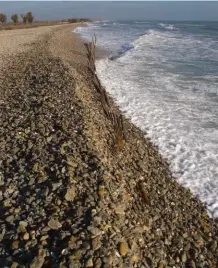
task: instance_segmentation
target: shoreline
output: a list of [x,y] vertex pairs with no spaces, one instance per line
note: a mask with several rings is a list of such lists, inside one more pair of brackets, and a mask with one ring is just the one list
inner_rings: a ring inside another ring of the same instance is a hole
[[[0,90],[4,92],[2,113],[3,117],[2,151],[1,158],[3,178],[0,185],[2,200],[0,239],[1,261],[8,265],[16,262],[23,267],[39,267],[59,264],[63,267],[210,267],[216,268],[218,252],[218,223],[208,217],[205,206],[186,189],[181,186],[174,180],[167,164],[155,147],[143,133],[127,119],[123,116],[127,138],[123,151],[117,153],[113,148],[114,130],[110,120],[104,114],[98,93],[94,89],[92,80],[87,68],[86,50],[78,34],[73,33],[72,25],[66,25],[44,34],[42,38],[7,64]],[[122,115],[117,106],[109,99],[115,113]]]

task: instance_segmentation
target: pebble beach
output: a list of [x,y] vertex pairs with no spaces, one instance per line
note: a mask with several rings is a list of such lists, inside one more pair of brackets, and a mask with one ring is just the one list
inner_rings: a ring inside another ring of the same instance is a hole
[[[85,46],[80,36],[72,32],[77,25],[46,26],[37,28],[6,31],[0,31],[0,99],[1,125],[0,146],[1,150],[0,163],[0,267],[27,267],[34,268],[49,267],[72,268],[89,267],[100,268],[163,267],[218,268],[218,221],[210,218],[204,205],[188,190],[179,185],[173,177],[166,162],[145,134],[124,117],[126,140],[124,148],[120,151],[116,151],[113,146],[114,138],[114,130],[110,120],[104,114],[98,93],[94,88],[88,68]],[[122,116],[118,108],[109,97],[114,112]]]

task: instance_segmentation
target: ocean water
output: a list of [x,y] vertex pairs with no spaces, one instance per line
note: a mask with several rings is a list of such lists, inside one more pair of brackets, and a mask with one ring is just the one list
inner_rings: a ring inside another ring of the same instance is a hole
[[76,31],[86,38],[90,40],[95,32],[97,39],[97,44],[108,51],[109,57],[97,61],[97,73],[103,84],[127,117],[145,132],[158,147],[162,155],[170,163],[170,167],[178,182],[189,189],[207,205],[209,215],[218,219],[218,22],[165,22],[133,21],[104,21],[91,24],[86,28],[77,28]]

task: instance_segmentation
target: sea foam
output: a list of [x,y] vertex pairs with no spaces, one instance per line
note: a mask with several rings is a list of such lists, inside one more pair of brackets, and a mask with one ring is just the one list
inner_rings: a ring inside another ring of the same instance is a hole
[[[215,71],[218,61],[218,50],[217,41],[210,37],[198,34],[185,34],[183,28],[175,32],[171,29],[179,29],[179,25],[174,26],[169,29],[161,30],[164,26],[156,24],[155,27],[148,28],[148,24],[143,25],[147,30],[142,29],[142,24],[134,24],[132,29],[125,29],[122,25],[122,30],[111,30],[107,28],[107,32],[99,28],[101,39],[100,44],[111,44],[112,50],[119,51],[121,45],[128,41],[132,48],[127,50],[122,55],[114,60],[105,59],[97,61],[97,72],[103,84],[120,107],[124,114],[146,133],[158,147],[162,155],[166,158],[175,177],[178,182],[189,189],[207,205],[210,216],[218,218],[218,122],[218,77]],[[128,39],[128,33],[136,31],[135,25],[140,25],[138,32],[138,37],[133,40]]]

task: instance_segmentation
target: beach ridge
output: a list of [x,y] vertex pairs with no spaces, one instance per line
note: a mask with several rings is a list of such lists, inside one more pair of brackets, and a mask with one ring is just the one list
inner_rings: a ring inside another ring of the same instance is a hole
[[[204,205],[186,189],[179,185],[172,176],[168,165],[156,148],[142,132],[123,116],[110,97],[108,98],[113,111],[118,116],[122,116],[125,128],[126,141],[122,150],[114,150],[115,131],[111,120],[105,115],[99,94],[95,89],[92,76],[88,69],[86,49],[80,36],[72,32],[72,25],[63,25],[45,30],[39,34],[41,28],[22,30],[27,39],[28,46],[13,47],[13,57],[0,57],[3,63],[0,78],[2,131],[1,138],[1,159],[0,200],[1,204],[0,231],[0,263],[12,267],[52,267],[57,264],[61,267],[184,267],[218,267],[218,223],[209,217]],[[30,39],[35,30],[39,32],[38,37]],[[18,44],[21,39],[17,37],[14,44]]]

